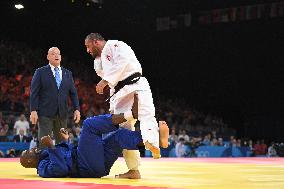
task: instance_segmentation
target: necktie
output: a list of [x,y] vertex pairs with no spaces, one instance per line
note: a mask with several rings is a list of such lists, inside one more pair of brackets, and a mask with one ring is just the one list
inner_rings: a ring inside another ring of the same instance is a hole
[[57,67],[55,67],[54,71],[55,69],[55,76],[56,82],[58,89],[59,89],[61,82],[61,80],[59,72],[59,68]]

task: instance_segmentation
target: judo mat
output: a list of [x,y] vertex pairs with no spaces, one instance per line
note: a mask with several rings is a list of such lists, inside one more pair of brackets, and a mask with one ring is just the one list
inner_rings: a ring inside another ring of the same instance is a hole
[[1,158],[0,161],[0,189],[90,189],[96,188],[101,189],[116,189],[127,188],[132,189],[177,188],[199,189],[212,188],[217,189],[230,188],[269,189],[284,189],[284,158],[164,158],[157,160],[150,158],[142,158],[142,162],[140,168],[142,179],[137,180],[119,179],[114,178],[116,174],[123,173],[128,171],[123,158],[118,159],[111,170],[110,175],[102,178],[41,178],[37,176],[36,169],[26,169],[21,166],[18,158],[12,159]]

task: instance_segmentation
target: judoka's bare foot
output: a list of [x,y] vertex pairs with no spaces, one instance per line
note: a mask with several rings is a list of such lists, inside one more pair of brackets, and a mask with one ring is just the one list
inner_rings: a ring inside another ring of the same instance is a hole
[[159,159],[161,157],[160,153],[160,149],[156,147],[147,141],[144,143],[146,149],[149,149],[151,152],[154,159]]
[[129,171],[123,174],[115,175],[115,178],[120,178],[135,179],[141,179],[141,176],[139,170],[129,170]]
[[[168,147],[169,129],[167,123],[164,121],[159,121],[159,142],[161,147],[166,148]],[[147,141],[144,144],[146,148],[150,150],[154,159],[159,159],[161,156],[160,152],[160,148],[156,147]]]
[[168,146],[169,130],[167,123],[164,121],[159,121],[159,142],[161,147],[163,148],[167,148]]

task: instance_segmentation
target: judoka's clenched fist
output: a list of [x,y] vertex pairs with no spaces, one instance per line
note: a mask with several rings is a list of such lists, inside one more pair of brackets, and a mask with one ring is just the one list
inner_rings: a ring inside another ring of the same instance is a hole
[[47,136],[45,136],[41,138],[42,147],[43,146],[49,148],[55,147],[54,146],[53,141],[49,135]]
[[61,128],[59,134],[62,141],[68,141],[69,136],[68,131],[67,129],[63,128]]
[[105,88],[108,84],[108,82],[104,80],[102,80],[97,84],[96,88],[96,92],[99,94],[103,94],[104,87]]

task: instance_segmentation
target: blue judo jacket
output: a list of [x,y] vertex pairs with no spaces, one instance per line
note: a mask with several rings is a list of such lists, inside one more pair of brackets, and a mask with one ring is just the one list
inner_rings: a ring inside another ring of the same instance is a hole
[[122,153],[122,149],[137,150],[137,146],[142,140],[141,132],[126,130],[128,129],[118,128],[112,124],[111,116],[109,113],[104,115],[90,117],[84,121],[79,141],[78,148],[75,148],[71,145],[63,142],[57,145],[52,149],[46,149],[42,150],[38,167],[38,174],[42,177],[78,177],[99,178],[108,175],[113,164]]
[[67,176],[76,177],[77,174],[78,176],[78,172],[75,165],[73,165],[77,163],[72,161],[72,154],[76,153],[77,149],[71,144],[67,144],[66,142],[61,142],[63,143],[58,144],[53,148],[44,149],[41,151],[39,164],[37,170],[40,177],[44,177],[48,178],[53,177],[69,177]]

